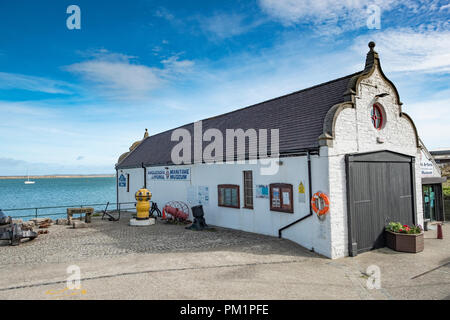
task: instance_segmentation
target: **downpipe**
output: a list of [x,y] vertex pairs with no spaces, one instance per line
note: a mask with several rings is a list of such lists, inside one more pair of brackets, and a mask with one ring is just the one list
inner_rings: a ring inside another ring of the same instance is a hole
[[145,168],[143,161],[141,165],[141,166],[144,170],[144,187],[146,190],[147,186],[147,171],[146,166]]

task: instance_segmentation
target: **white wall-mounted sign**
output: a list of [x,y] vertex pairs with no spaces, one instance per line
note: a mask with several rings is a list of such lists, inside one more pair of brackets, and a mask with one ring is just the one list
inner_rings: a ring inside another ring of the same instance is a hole
[[268,199],[269,197],[269,192],[268,185],[256,185],[256,198]]
[[432,162],[422,153],[421,158],[421,172],[422,176],[433,176],[434,174],[434,166]]
[[187,201],[191,206],[198,205],[209,205],[209,187],[207,186],[189,186],[187,190]]
[[118,180],[119,181],[118,184],[119,187],[126,187],[127,183],[125,176],[122,174],[121,174]]
[[283,205],[289,206],[290,204],[290,193],[288,192],[282,192]]
[[149,181],[150,180],[155,180],[176,181],[190,181],[191,179],[191,169],[189,168],[170,168],[168,169],[149,169],[147,172]]

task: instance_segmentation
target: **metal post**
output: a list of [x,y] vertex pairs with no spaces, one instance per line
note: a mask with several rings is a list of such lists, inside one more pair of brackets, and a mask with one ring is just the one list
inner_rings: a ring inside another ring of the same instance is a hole
[[38,216],[38,208],[35,208],[35,217],[37,220]]

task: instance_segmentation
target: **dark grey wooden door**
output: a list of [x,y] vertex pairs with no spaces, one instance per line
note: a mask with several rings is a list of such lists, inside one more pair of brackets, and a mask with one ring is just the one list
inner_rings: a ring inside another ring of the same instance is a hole
[[385,246],[384,228],[391,221],[407,224],[414,224],[415,201],[414,194],[413,158],[389,152],[385,151],[373,153],[347,156],[347,179],[349,234],[349,246],[350,256],[361,252]]

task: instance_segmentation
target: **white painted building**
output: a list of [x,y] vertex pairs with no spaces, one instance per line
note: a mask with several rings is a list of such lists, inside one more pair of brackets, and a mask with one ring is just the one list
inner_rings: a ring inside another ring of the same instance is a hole
[[[152,192],[154,201],[161,208],[171,200],[182,201],[190,205],[203,204],[207,224],[286,238],[332,259],[362,252],[385,245],[382,236],[384,225],[390,221],[399,221],[406,224],[423,224],[421,172],[421,147],[416,128],[411,118],[405,113],[396,88],[384,75],[372,42],[364,70],[354,74],[249,107],[202,121],[201,135],[203,151],[212,139],[204,136],[209,129],[216,129],[225,136],[227,129],[279,130],[279,160],[273,159],[278,171],[271,175],[261,174],[267,166],[265,153],[258,150],[259,159],[256,163],[244,162],[214,163],[212,158],[197,159],[194,139],[188,163],[174,164],[171,153],[179,141],[171,141],[173,130],[144,138],[141,143],[134,144],[131,151],[121,156],[117,165],[117,202],[134,202],[134,193],[144,186]],[[327,195],[330,201],[329,211],[320,218],[311,208],[310,199],[317,191]],[[180,128],[198,134],[193,123]],[[224,142],[223,152],[235,149]],[[259,141],[264,140],[260,134]]]

